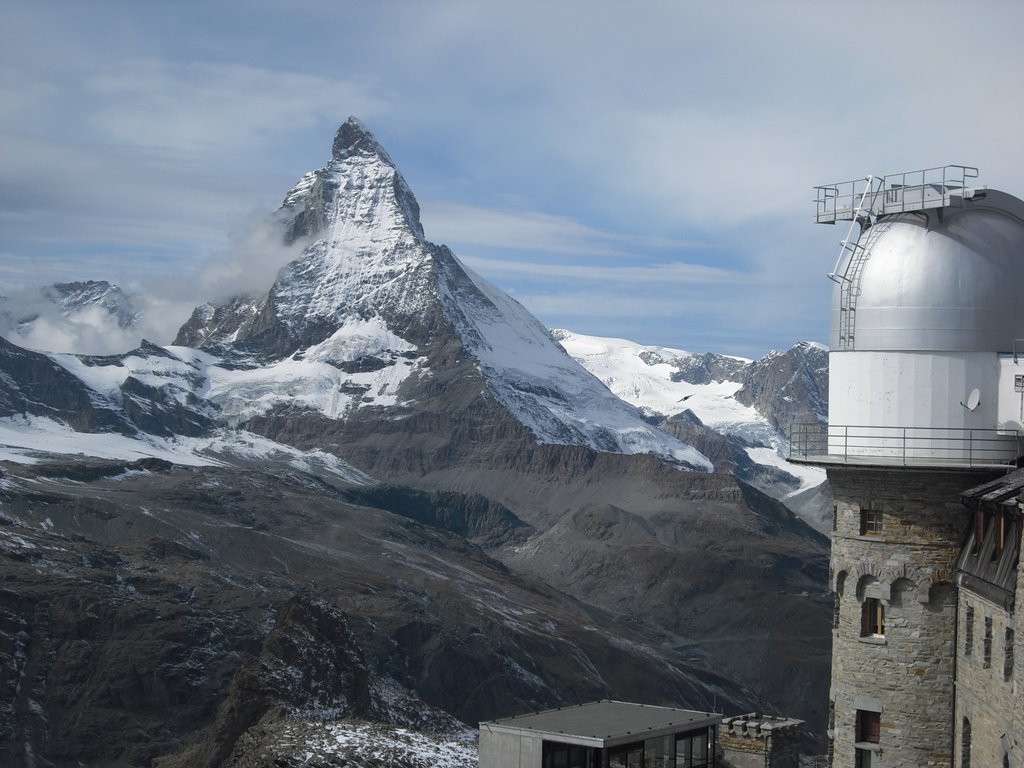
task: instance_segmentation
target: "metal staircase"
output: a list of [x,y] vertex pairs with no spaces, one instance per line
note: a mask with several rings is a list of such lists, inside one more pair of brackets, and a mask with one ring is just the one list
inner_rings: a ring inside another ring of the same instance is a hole
[[946,166],[879,177],[870,175],[862,179],[817,187],[815,222],[833,224],[839,221],[851,221],[847,237],[840,242],[841,250],[834,268],[827,276],[840,286],[839,349],[853,350],[856,328],[856,306],[861,272],[870,255],[870,229],[880,216],[938,208],[962,206],[964,200],[973,197],[975,190],[966,184],[977,177],[977,168],[957,165]]

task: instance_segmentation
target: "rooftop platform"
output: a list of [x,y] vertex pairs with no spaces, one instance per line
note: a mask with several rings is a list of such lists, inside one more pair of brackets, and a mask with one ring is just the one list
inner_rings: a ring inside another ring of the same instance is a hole
[[928,209],[960,206],[964,200],[974,196],[973,182],[978,176],[978,168],[959,165],[944,166],[881,176],[873,176],[816,187],[816,222],[830,224],[840,221],[873,220],[880,216]]
[[598,747],[610,747],[655,737],[715,726],[721,723],[722,715],[667,707],[645,705],[611,700],[603,700],[576,706],[549,710],[481,723],[479,729],[517,733],[525,733],[559,742]]

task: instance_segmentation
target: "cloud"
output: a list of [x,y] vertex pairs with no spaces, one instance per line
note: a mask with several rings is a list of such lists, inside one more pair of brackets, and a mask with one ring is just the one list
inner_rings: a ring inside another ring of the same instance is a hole
[[439,241],[464,247],[481,245],[516,250],[579,255],[629,257],[636,248],[674,249],[678,250],[707,248],[707,243],[610,231],[587,225],[567,216],[542,212],[493,208],[452,201],[431,202],[420,207],[424,218],[429,222],[428,235]]
[[102,306],[88,305],[66,312],[41,289],[33,288],[15,292],[0,301],[0,335],[20,346],[41,351],[99,355],[122,353],[137,347],[144,337],[157,343],[168,343],[191,308],[150,294],[127,294],[122,308],[129,314],[138,313],[137,324],[121,327],[117,316]]
[[292,133],[325,122],[341,122],[347,115],[338,113],[342,109],[372,118],[387,113],[387,106],[368,84],[292,71],[273,70],[248,65],[217,62],[171,62],[160,60],[128,61],[116,70],[95,73],[85,80],[84,86],[93,96],[89,122],[98,134],[116,143],[203,153],[224,152],[241,153],[265,146]]
[[254,212],[237,231],[228,249],[214,253],[208,257],[200,268],[197,282],[201,292],[200,298],[204,301],[222,301],[241,295],[258,297],[266,294],[273,284],[279,270],[301,254],[308,241],[301,239],[286,245],[283,239],[281,226],[275,218],[264,213]]
[[525,276],[537,279],[555,279],[568,281],[601,282],[616,284],[694,285],[719,284],[735,284],[748,281],[750,277],[727,269],[677,262],[661,264],[614,266],[539,263],[471,257],[460,257],[463,262],[485,275],[506,275]]

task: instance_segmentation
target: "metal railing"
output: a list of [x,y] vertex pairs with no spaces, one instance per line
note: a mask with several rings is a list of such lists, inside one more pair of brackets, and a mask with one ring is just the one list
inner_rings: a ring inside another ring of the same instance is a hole
[[996,467],[1015,466],[1024,452],[1020,431],[1015,430],[926,427],[895,427],[811,424],[793,424],[790,431],[790,459],[798,462],[916,466]]
[[978,177],[978,169],[970,166],[948,165],[882,176],[870,176],[860,179],[815,187],[816,193],[816,223],[832,223],[841,220],[857,220],[875,217],[886,214],[906,212],[961,204],[969,183]]

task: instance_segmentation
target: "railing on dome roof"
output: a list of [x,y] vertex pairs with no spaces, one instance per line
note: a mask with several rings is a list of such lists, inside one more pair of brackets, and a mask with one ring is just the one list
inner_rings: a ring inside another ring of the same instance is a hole
[[790,431],[790,460],[802,463],[878,466],[959,467],[973,468],[1014,467],[1024,451],[1021,433],[1016,430],[927,427],[895,427],[810,424],[793,424]]
[[973,190],[967,183],[978,177],[978,168],[969,166],[948,165],[938,167],[881,176],[870,176],[860,179],[815,187],[816,193],[816,223],[832,224],[841,220],[855,221],[873,219],[882,215],[961,205],[963,199],[973,197]]
[[978,177],[978,169],[970,166],[949,165],[879,177],[870,175],[861,179],[816,187],[816,223],[835,224],[838,220],[851,221],[847,237],[840,241],[841,249],[835,265],[827,276],[840,286],[838,337],[837,350],[853,349],[856,329],[856,309],[860,275],[868,256],[868,247],[860,241],[879,216],[937,208],[962,206],[964,199],[974,197],[974,189],[967,186],[968,181]]

